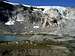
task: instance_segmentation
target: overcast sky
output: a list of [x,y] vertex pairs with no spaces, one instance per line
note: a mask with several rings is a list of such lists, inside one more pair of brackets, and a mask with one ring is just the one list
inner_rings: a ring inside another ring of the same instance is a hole
[[7,0],[13,2],[21,3],[29,5],[40,5],[51,6],[51,5],[56,6],[66,6],[75,7],[75,0]]

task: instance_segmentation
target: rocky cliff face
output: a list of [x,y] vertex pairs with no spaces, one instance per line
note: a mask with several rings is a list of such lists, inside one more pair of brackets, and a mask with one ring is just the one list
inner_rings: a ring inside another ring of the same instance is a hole
[[[75,30],[74,25],[74,19],[75,21],[74,16],[75,18],[74,14],[75,10],[74,8],[63,7],[57,6],[52,7],[48,7],[48,9],[42,8],[41,10],[41,8],[31,7],[26,7],[21,5],[17,5],[16,4],[15,9],[16,10],[12,11],[11,10],[11,15],[8,13],[9,19],[7,23],[6,21],[5,24],[8,28],[9,30],[9,32],[24,33],[28,32],[28,33],[32,32],[32,33],[36,32],[34,33],[44,32],[56,35],[63,35],[67,34],[71,36],[74,36],[74,28]],[[9,13],[10,11],[8,11]],[[42,10],[43,9],[43,12]]]

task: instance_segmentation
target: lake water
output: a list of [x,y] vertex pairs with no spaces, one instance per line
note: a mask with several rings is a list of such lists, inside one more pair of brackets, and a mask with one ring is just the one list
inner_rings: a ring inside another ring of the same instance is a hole
[[14,35],[0,35],[0,41],[15,41],[16,40],[16,36]]

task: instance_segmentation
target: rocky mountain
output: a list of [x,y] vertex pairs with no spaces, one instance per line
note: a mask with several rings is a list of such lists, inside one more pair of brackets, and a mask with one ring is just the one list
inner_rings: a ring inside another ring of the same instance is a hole
[[[7,19],[8,21],[4,23],[4,24],[9,27],[7,28],[12,30],[10,31],[9,29],[10,33],[11,31],[14,32],[22,33],[29,32],[34,32],[32,33],[36,32],[40,33],[38,32],[44,32],[57,35],[61,35],[68,34],[72,36],[74,36],[74,32],[75,34],[74,29],[74,22],[75,18],[74,20],[75,9],[73,8],[66,7],[56,6],[32,6],[21,4],[15,3],[5,2],[3,3],[10,4],[14,7],[12,8],[14,8],[13,11],[8,10],[6,11],[7,15],[5,15],[9,18]],[[1,13],[3,13],[2,11]]]
[[[3,14],[0,14],[4,16],[1,16],[0,23],[0,27],[1,25],[0,29],[0,33],[4,32],[3,33],[7,32],[14,33],[21,33],[19,34],[24,33],[22,34],[27,33],[31,34],[29,33],[36,34],[34,33],[41,34],[51,34],[56,35],[62,37],[66,36],[73,37],[75,36],[75,21],[74,23],[75,19],[74,20],[75,16],[75,8],[68,7],[54,6],[32,6],[21,4],[13,3],[5,2],[1,2],[0,4],[6,5],[10,7],[9,8],[4,6],[0,7],[1,11],[0,9],[0,13],[1,13]],[[33,38],[28,39],[30,40],[30,39],[33,40],[37,39],[38,41],[38,39],[39,38],[39,41],[40,40],[44,38],[40,38],[38,37],[38,38],[32,37]],[[6,17],[8,18],[3,18]],[[5,20],[7,21],[4,21]]]

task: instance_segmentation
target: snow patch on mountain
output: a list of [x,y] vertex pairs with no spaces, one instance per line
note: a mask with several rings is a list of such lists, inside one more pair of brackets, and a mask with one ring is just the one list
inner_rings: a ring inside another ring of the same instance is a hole
[[14,5],[21,5],[19,3],[15,3],[4,1],[3,2]]

